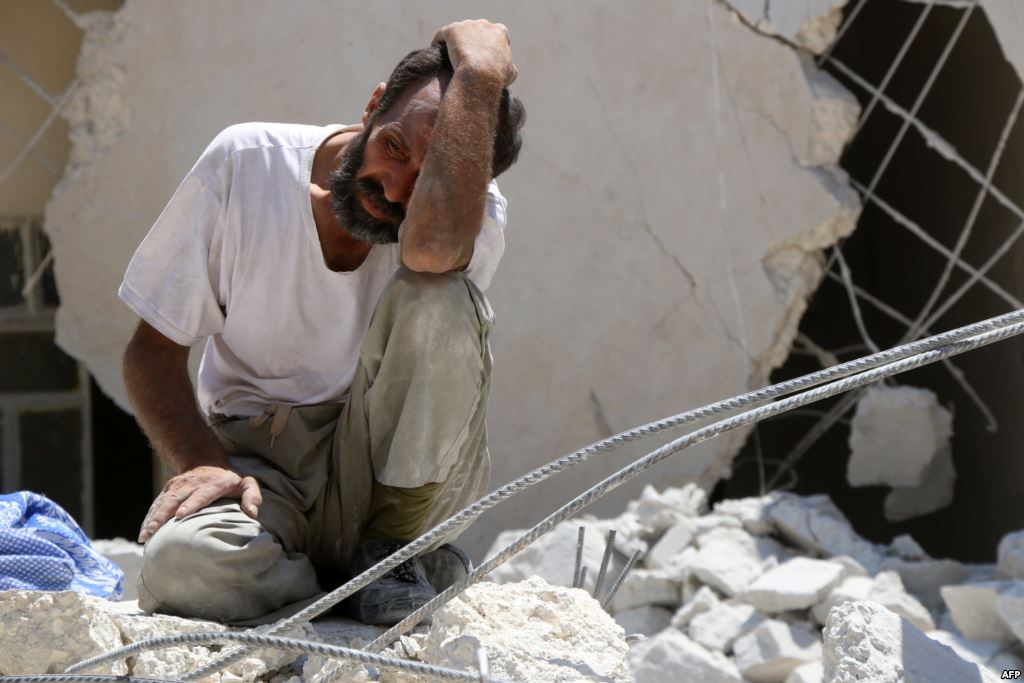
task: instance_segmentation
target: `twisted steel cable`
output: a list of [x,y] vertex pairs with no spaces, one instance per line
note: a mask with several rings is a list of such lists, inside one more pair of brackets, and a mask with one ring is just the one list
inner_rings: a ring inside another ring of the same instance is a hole
[[135,653],[178,646],[218,642],[240,642],[249,645],[324,656],[355,661],[359,664],[398,669],[448,680],[479,681],[479,674],[366,652],[362,650],[305,640],[250,633],[212,632],[195,632],[154,637],[137,642],[88,659],[69,667],[63,676],[97,667],[108,662],[122,659]]
[[[619,433],[550,462],[500,487],[426,532],[393,554],[292,616],[273,625],[267,632],[274,633],[308,621],[320,615],[408,559],[417,555],[453,531],[474,520],[480,515],[523,490],[587,460],[592,456],[682,425],[754,404],[922,353],[986,332],[998,330],[1024,321],[1024,308],[1015,311],[902,345],[799,377],[719,401]],[[186,674],[183,680],[196,680],[210,674],[239,659],[245,652],[244,647],[230,650],[213,661]]]
[[71,674],[62,673],[56,674],[0,675],[0,683],[181,683],[172,680],[109,674]]
[[685,435],[655,450],[600,482],[554,512],[471,572],[466,578],[454,584],[370,643],[366,649],[371,652],[377,652],[424,619],[433,614],[446,603],[565,519],[569,518],[594,501],[664,459],[684,449],[712,438],[732,429],[759,421],[795,408],[857,388],[901,372],[917,368],[1024,332],[1024,323],[1016,323],[862,372],[806,391],[719,421]]

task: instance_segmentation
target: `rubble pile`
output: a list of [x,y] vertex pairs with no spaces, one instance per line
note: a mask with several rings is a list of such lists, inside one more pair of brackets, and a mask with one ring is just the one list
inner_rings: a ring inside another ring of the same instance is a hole
[[[859,537],[841,511],[825,495],[803,496],[781,492],[760,497],[722,501],[708,511],[705,494],[695,485],[658,492],[651,486],[616,519],[602,520],[587,516],[564,522],[526,551],[492,573],[495,581],[516,581],[535,574],[554,584],[572,585],[579,526],[585,527],[583,563],[587,568],[584,590],[592,593],[609,530],[616,530],[608,577],[616,577],[636,548],[645,553],[609,603],[609,611],[630,637],[629,665],[637,683],[670,680],[706,683],[840,683],[859,680],[934,683],[998,680],[1003,672],[1024,669],[1024,531],[1007,535],[1000,545],[997,565],[973,565],[930,557],[910,536],[901,536],[885,547]],[[504,547],[521,532],[509,531],[498,537],[490,553]],[[606,580],[598,596],[603,598],[612,580]]]

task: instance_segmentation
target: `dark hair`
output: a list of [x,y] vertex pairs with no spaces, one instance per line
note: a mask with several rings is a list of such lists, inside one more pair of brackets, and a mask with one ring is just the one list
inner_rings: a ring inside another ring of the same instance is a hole
[[[440,44],[411,52],[399,62],[386,83],[386,89],[380,98],[372,119],[382,115],[412,86],[432,77],[451,77],[453,70],[445,46]],[[496,177],[509,168],[517,159],[522,143],[521,129],[525,121],[525,109],[521,101],[504,88],[499,101],[498,119],[493,148],[492,177]]]

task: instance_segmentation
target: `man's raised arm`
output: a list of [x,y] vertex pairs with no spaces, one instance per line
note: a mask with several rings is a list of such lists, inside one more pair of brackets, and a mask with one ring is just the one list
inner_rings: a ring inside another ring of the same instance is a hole
[[170,479],[154,502],[142,524],[139,541],[144,542],[172,517],[181,518],[205,507],[219,498],[241,498],[243,512],[254,518],[262,501],[257,482],[251,477],[241,477],[229,469],[227,456],[217,438],[199,415],[187,366],[189,349],[170,340],[143,320],[139,325],[125,352],[123,370],[128,394],[138,421],[161,460],[174,468],[176,475]]
[[508,31],[504,25],[481,20],[453,22],[435,35],[434,43],[444,43],[453,68],[453,76],[443,98],[426,155],[399,234],[403,262],[410,270],[441,273],[464,268],[469,263],[486,204],[486,188],[492,176],[493,147],[502,90],[515,79],[516,70],[512,62]]

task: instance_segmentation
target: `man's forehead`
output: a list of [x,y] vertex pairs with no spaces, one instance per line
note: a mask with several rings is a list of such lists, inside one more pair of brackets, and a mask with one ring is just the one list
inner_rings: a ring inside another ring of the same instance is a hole
[[400,123],[402,128],[409,133],[427,134],[432,129],[439,111],[442,95],[441,83],[437,77],[432,77],[412,86],[397,100],[390,107],[378,123],[382,125],[394,122]]

